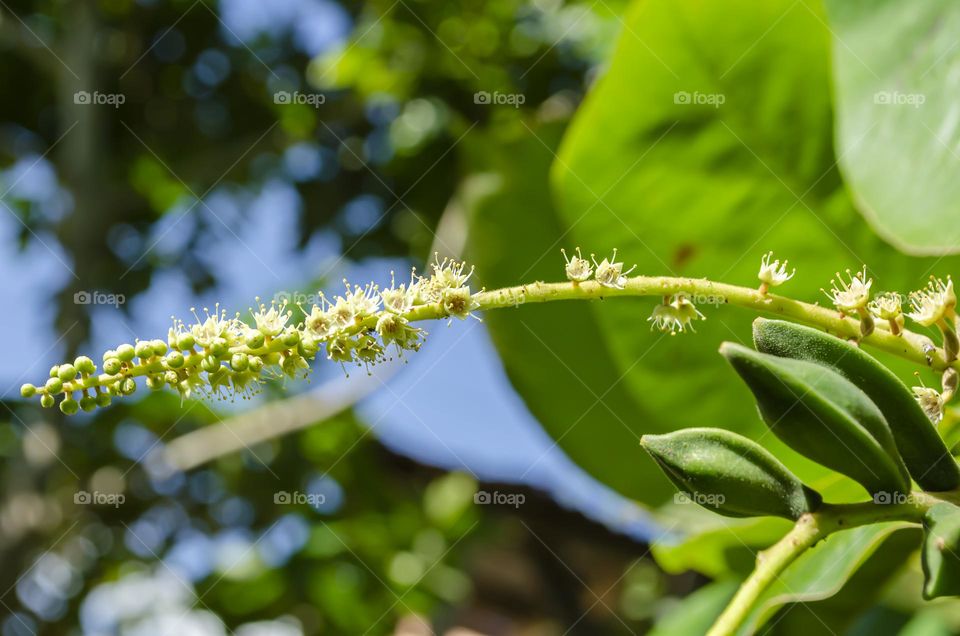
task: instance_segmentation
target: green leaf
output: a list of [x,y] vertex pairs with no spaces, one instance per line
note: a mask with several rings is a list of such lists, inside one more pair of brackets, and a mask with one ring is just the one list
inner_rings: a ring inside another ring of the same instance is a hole
[[935,505],[928,510],[923,520],[924,534],[922,553],[922,564],[924,575],[924,584],[923,595],[926,600],[944,596],[960,596],[960,537],[960,508],[953,504],[944,502]]
[[[833,534],[822,543],[805,552],[764,592],[745,621],[739,633],[752,634],[762,625],[782,606],[789,603],[807,603],[830,598],[840,590],[884,543],[897,531],[906,529],[913,534],[912,543],[915,547],[918,538],[915,526],[906,523],[892,522],[861,527]],[[887,573],[900,564],[901,560],[887,560],[885,571],[883,561],[875,562],[876,566]]]
[[707,585],[692,593],[659,620],[647,636],[700,636],[706,632],[735,593],[740,582],[734,580],[722,580]]
[[839,164],[861,212],[882,236],[905,251],[917,254],[943,254],[960,252],[960,230],[955,221],[960,211],[960,155],[957,150],[960,139],[960,116],[951,87],[960,68],[955,49],[960,28],[960,4],[947,0],[929,0],[922,2],[904,2],[893,0],[826,0],[833,37],[833,61],[837,107],[837,137]]

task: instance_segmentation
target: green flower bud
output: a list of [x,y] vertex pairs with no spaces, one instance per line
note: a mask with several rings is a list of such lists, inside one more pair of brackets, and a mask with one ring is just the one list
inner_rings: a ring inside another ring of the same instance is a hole
[[76,414],[79,408],[79,404],[74,399],[70,398],[65,398],[59,403],[59,408],[62,413],[66,415],[71,415]]
[[112,357],[104,361],[103,368],[105,373],[112,375],[114,375],[120,372],[122,365],[121,361],[117,357]]
[[165,357],[165,362],[168,367],[172,369],[176,369],[181,368],[184,364],[185,360],[183,354],[178,351],[172,351]]
[[226,340],[222,338],[216,338],[210,343],[209,352],[213,355],[219,357],[224,356],[228,352],[229,346]]
[[37,390],[35,386],[31,384],[27,383],[21,386],[20,394],[24,398],[28,398],[32,397],[36,394]]
[[49,377],[54,378],[54,377],[58,377],[59,373],[59,365],[55,365],[53,366],[52,366],[49,373]]
[[162,374],[158,375],[150,375],[146,376],[146,385],[152,390],[158,390],[162,388],[165,384],[164,378]]
[[163,374],[164,382],[172,386],[176,386],[179,382],[179,376],[175,371],[169,370]]
[[192,334],[183,334],[178,337],[177,345],[180,350],[188,350],[192,348],[195,344],[195,340]]
[[264,362],[262,358],[257,356],[248,356],[248,367],[250,371],[254,373],[258,373],[262,370],[264,366]]
[[108,393],[99,393],[96,397],[96,406],[103,408],[109,406],[111,403],[111,395]]
[[641,444],[658,464],[670,480],[697,503],[726,516],[741,517],[774,515],[795,520],[804,514],[815,510],[822,501],[820,495],[805,486],[772,454],[755,442],[727,430],[710,428],[689,428],[662,435],[643,435]]
[[57,377],[52,377],[45,382],[45,387],[48,393],[53,394],[59,393],[63,387],[63,382]]
[[120,384],[120,392],[124,395],[131,395],[136,391],[137,387],[136,383],[133,378],[129,377],[124,378]]
[[925,491],[947,491],[960,487],[960,471],[939,434],[912,394],[896,375],[859,347],[817,329],[779,320],[757,319],[753,325],[753,337],[756,348],[764,353],[818,363],[835,371],[857,385],[879,408],[889,425],[897,447],[911,475]]
[[201,369],[208,372],[213,372],[220,368],[221,364],[218,358],[212,355],[207,355],[201,362]]
[[54,405],[55,401],[52,395],[48,394],[44,394],[41,398],[40,403],[43,408],[50,408]]
[[74,365],[80,374],[89,375],[95,373],[96,367],[92,359],[86,356],[80,356],[75,359]]
[[167,343],[162,340],[157,339],[152,341],[151,343],[153,351],[156,356],[162,356],[166,354],[168,350]]
[[314,358],[319,349],[319,345],[315,339],[308,337],[303,338],[298,346],[298,353],[305,358],[312,359]]
[[265,337],[261,332],[257,331],[250,331],[247,335],[245,340],[248,347],[254,349],[258,349],[264,346],[265,342]]
[[116,357],[120,359],[121,361],[128,362],[132,361],[135,356],[135,351],[134,347],[128,344],[123,344],[118,346],[116,350]]
[[88,412],[92,411],[96,408],[97,404],[96,398],[90,395],[84,395],[79,402],[79,406],[83,411]]
[[72,380],[76,377],[77,373],[77,369],[70,363],[61,365],[58,372],[58,376],[62,381],[67,382]]
[[299,332],[295,330],[291,330],[282,335],[282,343],[288,347],[292,347],[297,345],[300,341],[300,336]]
[[103,354],[102,359],[105,363],[108,359],[117,357],[117,353],[116,350],[108,350]]
[[153,348],[151,343],[146,341],[141,341],[136,344],[135,351],[136,356],[142,360],[145,360],[153,356],[154,354]]
[[819,463],[859,482],[870,493],[891,492],[909,493],[910,478],[897,449],[887,421],[876,405],[855,385],[838,373],[819,364],[764,354],[733,343],[724,343],[720,350],[749,387],[756,398],[761,417],[773,433],[794,450]]
[[249,366],[249,359],[247,355],[243,353],[236,353],[232,356],[230,364],[233,370],[240,372],[245,371]]

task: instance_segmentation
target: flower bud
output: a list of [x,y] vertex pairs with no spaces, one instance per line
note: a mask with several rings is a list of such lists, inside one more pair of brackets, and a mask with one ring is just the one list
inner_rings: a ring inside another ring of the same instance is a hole
[[284,345],[288,347],[292,347],[297,345],[300,341],[300,335],[298,331],[294,330],[290,330],[282,335],[281,339]]
[[255,373],[259,373],[263,369],[264,363],[263,358],[256,356],[250,356],[248,359],[248,367],[251,372]]
[[77,371],[84,375],[90,375],[96,372],[96,366],[92,360],[92,359],[86,356],[80,356],[75,359],[74,366],[76,367]]
[[175,371],[169,370],[163,374],[163,379],[165,383],[175,387],[179,382],[179,376]]
[[49,375],[49,377],[53,378],[54,377],[58,377],[59,371],[59,365],[53,365],[50,370]]
[[158,375],[150,375],[146,376],[146,385],[152,390],[157,390],[162,389],[165,383],[164,378],[162,374]]
[[62,413],[66,415],[71,415],[76,414],[79,408],[79,404],[73,399],[68,397],[64,399],[60,402],[59,407]]
[[217,357],[212,355],[205,356],[202,361],[200,366],[203,371],[211,372],[215,371],[220,368],[220,362]]
[[154,354],[153,348],[151,343],[146,341],[141,341],[136,344],[135,351],[136,356],[142,360],[145,360],[153,356]]
[[258,349],[264,346],[265,342],[265,337],[261,332],[257,331],[250,331],[246,337],[246,345],[252,349]]
[[755,442],[727,430],[710,428],[689,428],[662,435],[643,435],[641,444],[658,464],[668,478],[683,491],[696,495],[695,501],[721,514],[734,517],[775,515],[795,520],[804,514],[815,510],[821,503],[821,496],[802,484],[775,456]]
[[79,402],[79,406],[83,411],[88,412],[92,411],[97,407],[96,398],[90,395],[85,395],[81,397]]
[[177,340],[177,345],[179,349],[183,351],[191,349],[195,345],[195,340],[191,333],[180,335]]
[[58,377],[54,377],[47,380],[45,387],[48,393],[53,394],[59,393],[63,387],[63,383]]
[[68,363],[69,364],[64,364],[59,367],[58,376],[62,381],[67,382],[72,380],[76,377],[77,373],[77,369],[73,365]]
[[119,387],[120,391],[123,395],[130,395],[135,392],[137,387],[136,383],[133,378],[127,377],[122,380]]
[[209,347],[209,351],[213,356],[222,357],[228,352],[229,346],[226,340],[222,338],[215,338],[211,343]]
[[36,393],[37,389],[34,385],[27,383],[21,386],[20,392],[22,397],[27,398],[33,397]]
[[117,354],[116,350],[111,349],[104,352],[102,359],[105,363],[108,359],[112,358],[116,358]]
[[44,394],[41,398],[40,403],[43,408],[50,408],[54,405],[55,401],[52,395],[48,394]]
[[184,364],[185,360],[183,354],[178,351],[172,351],[165,357],[165,363],[168,367],[172,369],[176,369],[181,368]]
[[249,364],[249,359],[247,355],[243,353],[235,353],[232,357],[230,363],[233,370],[240,372],[244,371],[248,368]]
[[123,344],[118,346],[116,350],[116,357],[125,362],[130,362],[135,356],[135,351],[134,347],[128,344]]
[[113,357],[105,360],[103,366],[104,372],[111,375],[114,375],[120,372],[122,365],[121,361],[117,357]]
[[98,393],[95,399],[97,406],[103,408],[109,406],[111,403],[111,395],[108,393]]
[[157,339],[150,342],[155,356],[162,356],[167,353],[168,349],[167,343],[159,339]]

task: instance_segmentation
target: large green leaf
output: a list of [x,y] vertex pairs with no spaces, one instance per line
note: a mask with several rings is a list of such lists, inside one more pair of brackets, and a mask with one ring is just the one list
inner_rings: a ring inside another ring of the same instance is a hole
[[[887,577],[891,576],[902,563],[906,553],[917,546],[920,538],[915,525],[893,522],[860,527],[831,535],[821,544],[807,551],[776,579],[760,597],[745,621],[739,633],[751,635],[784,605],[820,601],[833,597],[847,583],[857,576],[859,569],[863,568],[860,584],[873,579],[872,593],[876,594]],[[895,541],[896,558],[892,558],[893,553],[874,561],[870,559],[885,543]],[[845,611],[849,620],[851,610],[861,607],[862,595]],[[892,536],[899,530],[904,530],[906,537]],[[857,588],[862,591],[862,585],[856,584]]]
[[[878,279],[874,289],[904,289],[919,285],[935,261],[909,257],[894,250],[869,229],[846,196],[834,163],[829,82],[829,36],[820,7],[790,1],[707,3],[652,0],[633,4],[611,64],[577,114],[564,139],[552,176],[558,211],[561,244],[600,252],[616,246],[627,264],[637,263],[639,273],[702,276],[755,285],[760,255],[770,248],[789,258],[799,272],[783,289],[799,298],[815,300],[837,269],[866,262]],[[638,434],[694,425],[723,426],[760,440],[807,482],[821,477],[823,470],[800,460],[761,429],[752,398],[714,352],[721,340],[749,341],[751,314],[726,307],[701,306],[707,317],[694,336],[662,339],[645,328],[650,301],[617,300],[590,307],[605,342],[604,354],[613,360],[623,378],[620,383],[638,406],[636,413],[619,416]],[[612,416],[590,430],[600,444],[605,429],[624,426]],[[590,472],[611,484],[610,473],[621,469],[611,461]],[[549,387],[523,391],[529,403],[544,399]],[[723,105],[684,103],[708,100],[710,95],[723,95]],[[544,419],[546,429],[559,438],[564,427]],[[571,454],[587,452],[572,446],[568,435],[559,442]],[[528,350],[502,350],[508,361]],[[909,370],[901,364],[894,367],[907,379]],[[626,493],[649,500],[632,488]]]
[[647,636],[700,636],[706,632],[732,597],[738,586],[738,581],[728,579],[709,584],[695,591],[658,620]]
[[956,222],[960,209],[960,112],[955,97],[956,76],[960,71],[960,52],[956,48],[960,30],[960,4],[951,0],[926,0],[918,3],[893,0],[827,0],[832,31],[837,110],[837,142],[840,165],[860,210],[880,234],[906,251],[919,254],[955,253],[960,250],[960,226]]

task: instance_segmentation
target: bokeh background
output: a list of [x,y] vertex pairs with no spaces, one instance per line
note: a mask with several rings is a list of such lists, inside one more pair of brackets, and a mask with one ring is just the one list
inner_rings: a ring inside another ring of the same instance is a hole
[[[188,401],[144,389],[108,409],[67,419],[19,399],[19,384],[43,379],[50,365],[141,338],[164,337],[172,319],[216,306],[243,311],[259,298],[304,301],[342,288],[341,280],[384,283],[427,265],[435,252],[475,262],[477,287],[562,279],[561,247],[606,256],[613,248],[640,273],[707,276],[752,286],[761,254],[772,248],[799,268],[790,293],[813,301],[836,269],[867,265],[882,289],[906,290],[956,266],[957,228],[935,215],[951,213],[954,126],[946,127],[939,91],[957,58],[954,13],[871,8],[925,43],[904,73],[875,45],[904,35],[862,31],[857,8],[827,12],[820,2],[494,1],[336,0],[0,0],[0,291],[4,348],[0,361],[0,634],[188,635],[403,634],[699,634],[783,524],[723,521],[681,500],[639,449],[639,434],[692,425],[720,425],[758,436],[761,426],[748,397],[714,352],[722,340],[749,341],[749,315],[708,303],[698,335],[675,339],[648,331],[649,302],[628,300],[573,307],[520,307],[473,321],[431,324],[423,351],[367,372],[317,362],[309,380],[270,383],[252,402]],[[952,630],[956,609],[920,614],[913,544],[892,532],[851,546],[843,556],[864,567],[786,592],[774,604],[776,632],[892,633],[907,624]],[[915,183],[924,200],[907,224],[886,210],[902,202],[890,175]],[[811,484],[824,474],[765,438]],[[935,188],[904,167],[934,163]],[[892,91],[887,102],[860,99],[872,89]],[[846,592],[832,597],[821,588],[839,579]]]

